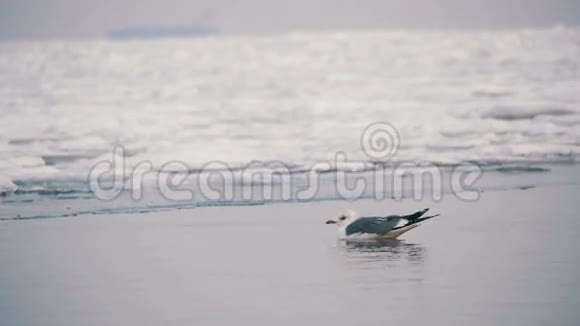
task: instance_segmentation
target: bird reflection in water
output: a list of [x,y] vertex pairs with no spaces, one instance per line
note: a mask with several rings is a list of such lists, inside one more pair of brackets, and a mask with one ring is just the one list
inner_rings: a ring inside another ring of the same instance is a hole
[[342,241],[341,246],[345,248],[348,255],[352,258],[359,258],[371,260],[403,261],[412,262],[422,262],[425,254],[425,249],[421,246],[417,244],[407,243],[404,241],[393,239],[388,240],[374,241]]
[[425,263],[426,249],[417,244],[407,243],[400,240],[385,240],[381,241],[342,241],[339,245],[344,258],[343,262],[344,270],[349,276],[350,284],[369,293],[380,292],[387,292],[394,293],[398,287],[408,288],[408,287],[422,284],[426,274]]

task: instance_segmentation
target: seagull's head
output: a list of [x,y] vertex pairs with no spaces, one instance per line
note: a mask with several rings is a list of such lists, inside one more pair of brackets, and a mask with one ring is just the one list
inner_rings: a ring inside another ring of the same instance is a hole
[[357,219],[357,214],[353,211],[348,210],[348,211],[341,212],[336,218],[326,221],[326,224],[334,224],[338,226],[338,227],[342,227],[347,225]]

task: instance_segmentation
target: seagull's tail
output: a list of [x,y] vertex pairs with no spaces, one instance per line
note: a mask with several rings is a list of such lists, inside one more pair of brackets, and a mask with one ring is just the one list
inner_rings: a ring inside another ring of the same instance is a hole
[[420,218],[422,217],[419,217],[412,220],[410,218],[408,223],[404,225],[393,228],[393,230],[395,230],[407,227],[415,224],[420,223],[427,220],[441,215],[439,214],[435,214],[437,215],[433,215]]

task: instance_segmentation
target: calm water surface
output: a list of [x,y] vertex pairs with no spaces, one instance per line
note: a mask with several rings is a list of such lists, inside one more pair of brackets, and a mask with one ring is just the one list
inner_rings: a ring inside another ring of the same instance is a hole
[[[580,304],[580,255],[577,244],[580,233],[580,220],[577,215],[577,186],[486,193],[478,203],[465,203],[450,198],[438,203],[357,201],[353,203],[339,202],[208,208],[160,213],[0,222],[0,313],[3,326],[22,325],[167,325],[296,324],[372,325],[390,323],[400,325],[450,324],[491,325],[577,325],[580,319],[577,309]],[[443,216],[407,234],[404,241],[381,243],[344,243],[336,240],[336,229],[322,223],[341,208],[351,206],[363,212],[406,212],[427,204]]]

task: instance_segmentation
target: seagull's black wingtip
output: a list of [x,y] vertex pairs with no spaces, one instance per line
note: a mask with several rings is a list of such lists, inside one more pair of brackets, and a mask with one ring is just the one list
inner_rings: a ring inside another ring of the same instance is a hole
[[413,221],[413,223],[417,223],[422,222],[429,219],[440,216],[440,214],[434,214],[436,215],[427,216],[422,218],[416,219],[418,220]]
[[429,208],[424,208],[426,209],[421,210],[409,215],[405,216],[402,217],[406,219],[408,220],[408,221],[413,223],[418,220],[428,211],[429,211]]
[[410,226],[411,225],[412,225],[423,222],[429,219],[440,216],[440,214],[436,214],[434,215],[428,216],[411,220],[407,224],[397,227],[392,230],[394,230]]

